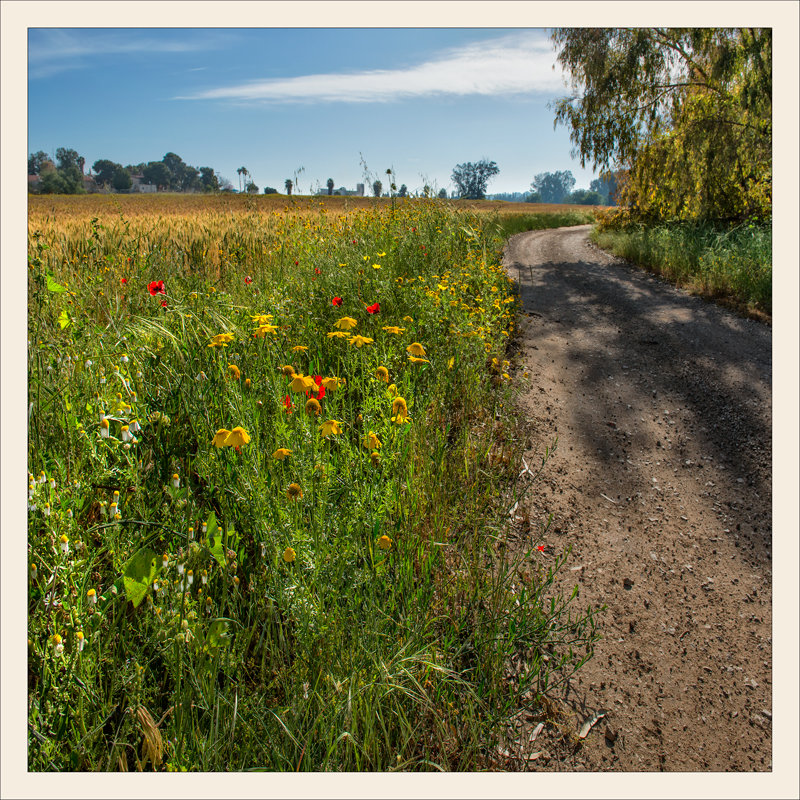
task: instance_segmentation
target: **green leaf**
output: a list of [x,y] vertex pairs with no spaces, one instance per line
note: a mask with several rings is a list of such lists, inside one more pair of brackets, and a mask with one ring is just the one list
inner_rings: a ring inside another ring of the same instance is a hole
[[226,618],[218,618],[210,621],[205,643],[209,650],[228,646],[231,642],[231,636],[230,629],[234,620]]
[[126,564],[123,573],[123,577],[126,596],[133,604],[137,608],[146,595],[148,589],[158,571],[156,553],[149,548],[140,548]]
[[66,291],[66,288],[57,283],[53,278],[51,274],[47,274],[47,289],[52,292],[57,293],[61,293]]
[[[225,566],[227,561],[223,544],[223,534],[217,523],[215,513],[212,512],[206,521],[207,527],[206,538],[207,536],[207,547],[211,555],[221,566]],[[230,526],[227,531],[227,543],[228,549],[236,551],[240,538],[236,533],[234,527]]]
[[66,310],[62,310],[58,318],[58,322],[61,328],[62,329],[66,328],[71,323],[71,319],[69,315]]

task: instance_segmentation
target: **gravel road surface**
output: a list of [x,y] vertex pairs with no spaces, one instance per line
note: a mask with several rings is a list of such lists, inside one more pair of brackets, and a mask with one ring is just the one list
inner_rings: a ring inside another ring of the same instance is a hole
[[[580,606],[608,606],[599,619],[603,635],[592,660],[576,674],[557,700],[559,711],[532,742],[520,735],[516,768],[553,771],[770,771],[772,762],[771,393],[771,328],[696,298],[596,248],[588,239],[589,226],[517,234],[507,245],[504,262],[509,275],[517,282],[524,310],[518,350],[532,385],[520,403],[535,432],[526,462],[538,465],[545,450],[558,436],[557,451],[526,495],[532,532],[554,517],[542,540],[551,555],[571,543],[572,554],[560,576],[560,588],[567,593],[578,584]],[[605,713],[582,741],[576,736],[586,719]]]

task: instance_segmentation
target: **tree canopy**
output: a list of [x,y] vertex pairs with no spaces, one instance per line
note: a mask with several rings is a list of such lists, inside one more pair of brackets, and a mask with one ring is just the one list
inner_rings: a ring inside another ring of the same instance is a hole
[[531,189],[540,196],[540,202],[547,203],[562,203],[572,190],[575,185],[576,181],[571,171],[559,171],[552,173],[541,173],[536,175],[531,185]]
[[556,123],[568,126],[582,167],[588,160],[601,169],[620,168],[628,173],[621,189],[621,199],[635,217],[662,219],[734,219],[771,216],[771,154],[772,144],[771,29],[622,28],[618,29],[560,28],[553,33],[559,61],[572,77],[572,94],[555,102]]
[[490,179],[500,172],[496,162],[483,159],[475,163],[469,162],[456,165],[450,177],[456,186],[459,197],[466,199],[485,199],[487,186]]

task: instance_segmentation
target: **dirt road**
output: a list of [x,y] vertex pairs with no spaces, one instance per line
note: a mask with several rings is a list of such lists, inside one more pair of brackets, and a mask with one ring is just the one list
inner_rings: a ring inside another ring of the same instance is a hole
[[[545,448],[558,436],[557,452],[527,494],[532,528],[554,518],[543,540],[550,554],[571,543],[574,551],[560,577],[563,591],[580,586],[580,605],[608,606],[600,618],[604,637],[562,697],[562,721],[550,721],[523,755],[540,754],[523,768],[556,771],[765,771],[771,769],[771,596],[771,329],[693,297],[604,253],[588,241],[588,226],[520,234],[509,241],[505,255],[506,270],[518,284],[525,312],[519,354],[532,378],[521,409],[534,425],[534,443],[526,459],[539,464]],[[575,734],[595,712],[607,712],[579,746]]]

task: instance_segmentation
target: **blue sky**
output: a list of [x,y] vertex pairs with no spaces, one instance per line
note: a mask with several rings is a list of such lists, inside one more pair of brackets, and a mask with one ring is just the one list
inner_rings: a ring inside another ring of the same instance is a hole
[[451,190],[451,171],[456,164],[487,158],[496,162],[501,172],[489,183],[489,192],[527,191],[536,173],[571,169],[579,188],[586,188],[594,174],[571,158],[568,130],[561,126],[554,130],[549,102],[567,92],[546,29],[483,28],[317,28],[163,28],[30,28],[28,35],[28,150],[52,152],[60,146],[76,149],[90,165],[102,157],[125,164],[159,160],[171,150],[193,166],[211,166],[238,187],[237,167],[246,166],[257,185],[283,189],[284,181],[299,171],[299,189],[305,194],[333,177],[336,186],[352,188],[365,177],[362,157],[372,177],[382,177],[393,166],[398,184],[405,183],[412,192],[426,183]]

